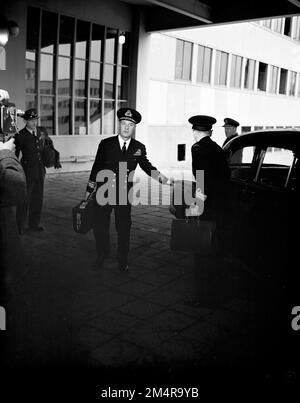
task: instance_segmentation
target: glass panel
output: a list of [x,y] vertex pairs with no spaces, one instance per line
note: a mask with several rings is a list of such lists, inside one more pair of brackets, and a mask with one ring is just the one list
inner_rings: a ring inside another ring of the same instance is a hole
[[41,94],[53,94],[53,57],[54,56],[50,55],[41,54],[40,75],[40,90]]
[[204,58],[204,47],[199,45],[198,48],[198,59],[197,76],[197,80],[198,82],[202,82],[203,80],[203,76]]
[[76,99],[74,100],[75,112],[75,134],[78,134],[83,135],[87,134],[87,129],[86,108],[86,100],[84,99]]
[[109,63],[115,63],[115,53],[116,45],[117,31],[114,29],[112,29],[108,28],[107,31],[106,44],[105,57],[105,61]]
[[60,25],[59,46],[59,53],[60,55],[71,56],[71,52],[74,34],[74,19],[69,17],[61,16],[60,19]]
[[37,50],[38,46],[39,27],[40,21],[40,10],[36,8],[33,8],[29,7],[28,9],[27,24],[27,41],[26,46],[27,50],[33,50],[33,51]]
[[25,75],[26,93],[33,93],[36,91],[35,84],[35,80],[36,76],[35,71],[35,53],[26,51],[25,68]]
[[274,66],[269,66],[270,72],[269,87],[269,91],[272,93],[276,93],[277,91],[278,74],[279,68]]
[[222,52],[221,55],[220,72],[220,84],[222,85],[226,85],[227,81],[227,77],[228,59],[228,54],[224,52]]
[[259,66],[258,81],[258,90],[265,91],[266,91],[267,70],[267,64],[259,62]]
[[114,88],[113,84],[114,80],[114,66],[110,65],[105,65],[104,70],[104,94],[105,98],[113,99],[114,97]]
[[85,96],[86,94],[86,84],[85,80],[86,76],[86,61],[79,60],[75,60],[75,78],[74,82],[75,94],[77,96]]
[[284,35],[291,36],[291,30],[292,26],[291,22],[291,18],[289,17],[290,18],[285,18],[284,31]]
[[67,135],[71,134],[71,103],[69,98],[63,99],[65,98],[58,98],[58,134],[61,135]]
[[77,23],[77,28],[75,50],[75,54],[77,58],[81,58],[85,59],[87,56],[87,46],[89,38],[89,34],[90,24],[87,22],[82,21],[78,20]]
[[211,68],[211,63],[212,49],[208,48],[205,48],[204,55],[204,67],[202,81],[206,83],[208,83],[210,82]]
[[36,108],[37,107],[36,96],[34,95],[26,95],[25,104],[25,110],[32,108]]
[[120,45],[122,44],[119,45],[118,64],[126,65],[127,66],[129,65],[130,49],[130,33],[128,32],[124,33],[123,31],[123,35],[125,36],[125,40],[124,44]]
[[290,72],[290,82],[289,95],[293,96],[295,95],[296,79],[296,72]]
[[242,59],[240,56],[232,55],[231,72],[231,76],[230,83],[231,87],[238,88],[240,88],[241,82],[241,73]]
[[248,89],[254,89],[255,68],[255,61],[251,59],[247,59],[245,65],[245,70],[244,87]]
[[183,74],[182,78],[185,80],[190,80],[191,78],[191,71],[192,53],[192,43],[188,42],[185,42],[184,47],[184,51],[183,70]]
[[[232,154],[229,159],[229,164],[248,164],[252,162],[254,153],[254,147],[252,146],[248,146],[237,150],[233,153]],[[239,177],[239,173],[243,174],[242,173],[242,171],[238,171],[234,173],[234,177],[237,178],[244,179],[244,177],[243,176]]]
[[56,44],[57,26],[58,16],[56,13],[52,13],[47,11],[42,11],[42,34],[41,51],[43,52],[50,53],[54,53],[55,46]]
[[101,89],[100,80],[100,70],[101,66],[100,63],[96,63],[92,62],[90,64],[90,96],[92,97],[99,98],[100,96],[100,87]]
[[52,97],[47,97],[41,96],[40,101],[40,124],[45,127],[49,135],[53,135],[54,133],[53,127],[54,115],[54,98]]
[[104,36],[104,27],[94,24],[93,25],[92,32],[91,51],[91,55],[90,59],[96,61],[101,61],[101,57],[102,51],[101,53],[102,47],[102,43]]
[[182,78],[183,60],[183,46],[184,42],[181,40],[177,40],[176,43],[176,55],[175,74],[175,79],[180,79]]
[[118,73],[117,92],[117,97],[124,100],[128,99],[128,68],[124,67],[122,68],[118,67]]
[[286,94],[287,79],[287,75],[288,71],[285,69],[281,69],[280,73],[280,77],[279,92],[281,94]]
[[103,129],[103,133],[106,134],[112,134],[114,133],[115,123],[115,117],[114,102],[112,101],[105,101],[104,104],[104,114]]
[[90,117],[89,130],[89,134],[96,135],[101,134],[101,101],[99,100],[91,100],[90,103]]
[[70,74],[70,59],[65,57],[59,57],[58,60],[58,83],[57,81],[58,89],[58,95],[70,95],[71,91]]

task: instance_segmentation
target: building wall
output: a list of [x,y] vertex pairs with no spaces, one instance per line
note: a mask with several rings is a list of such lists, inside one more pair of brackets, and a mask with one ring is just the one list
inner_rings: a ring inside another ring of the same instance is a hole
[[[130,32],[133,28],[133,9],[130,5],[118,0],[91,0],[87,1],[77,0],[68,0],[64,1],[54,0],[33,1],[13,0],[1,6],[1,12],[7,19],[11,19],[18,23],[20,30],[18,37],[14,38],[10,38],[6,46],[6,70],[0,71],[0,88],[5,88],[9,92],[11,101],[15,102],[19,109],[25,109],[25,58],[26,42],[27,20],[27,10],[28,6],[32,6],[74,17],[91,22]],[[95,155],[100,139],[108,136],[88,135],[79,135],[73,136],[52,136],[56,148],[60,151],[62,159],[69,160],[75,159],[79,156],[88,156],[92,157]],[[20,130],[24,125],[23,119],[18,120]],[[136,68],[134,66],[134,77],[130,77],[131,80],[135,81]],[[129,94],[129,98],[135,99],[135,94]],[[135,86],[133,85],[133,90],[135,93]]]
[[[300,85],[299,73],[297,79],[296,95],[292,96],[268,93],[263,91],[231,88],[228,83],[226,87],[214,85],[213,77],[210,84],[198,83],[196,78],[197,72],[197,44],[245,57],[300,73],[300,44],[290,38],[271,31],[254,23],[245,23],[210,27],[206,27],[163,34],[152,34],[151,39],[149,63],[149,81],[148,90],[144,89],[144,93],[148,92],[149,99],[146,112],[148,123],[147,130],[143,130],[140,137],[147,145],[149,154],[154,156],[157,164],[170,168],[190,168],[191,160],[190,148],[193,142],[191,126],[188,122],[189,117],[196,114],[212,115],[218,120],[214,128],[213,138],[217,143],[222,144],[225,138],[224,130],[222,126],[224,117],[231,117],[239,121],[242,126],[274,126],[300,126],[300,116],[299,112],[300,102],[297,89]],[[186,40],[194,43],[191,81],[175,80],[176,38]],[[186,161],[177,161],[177,144],[186,144]],[[212,63],[214,68],[214,55]]]

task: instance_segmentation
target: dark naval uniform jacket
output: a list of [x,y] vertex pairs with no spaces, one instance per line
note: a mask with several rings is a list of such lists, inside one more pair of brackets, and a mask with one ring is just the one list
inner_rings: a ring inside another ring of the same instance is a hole
[[227,184],[229,173],[227,163],[222,148],[218,145],[208,136],[206,136],[194,144],[191,149],[192,155],[192,168],[194,177],[196,178],[196,170],[204,170],[204,189],[200,189],[207,197],[204,203],[204,212],[201,218],[210,217],[217,217],[223,212],[224,204],[226,198]]
[[232,135],[234,136],[227,137],[223,143],[222,147],[223,147],[232,139],[238,136],[237,132],[236,134]]
[[16,135],[15,139],[16,149],[16,154],[18,158],[20,151],[22,151],[21,163],[23,167],[27,180],[31,181],[36,179],[40,177],[40,175],[44,176],[46,172],[42,157],[42,152],[44,145],[44,141],[41,136],[41,132],[38,127],[36,131],[36,135],[34,135],[25,127]]
[[[157,178],[159,172],[156,167],[153,166],[147,158],[146,149],[142,143],[132,138],[131,139],[128,148],[124,154],[121,151],[119,140],[117,135],[102,140],[99,145],[97,153],[91,172],[87,188],[87,192],[92,192],[96,186],[100,186],[103,182],[96,181],[98,172],[102,170],[109,170],[113,172],[114,177],[112,186],[118,189],[120,185],[126,187],[127,187],[128,192],[133,185],[133,181],[128,181],[128,177],[134,172],[138,164],[147,175],[152,175],[153,178]],[[120,178],[124,183],[119,184],[119,162],[127,162],[127,169],[126,178],[123,178],[120,174]]]

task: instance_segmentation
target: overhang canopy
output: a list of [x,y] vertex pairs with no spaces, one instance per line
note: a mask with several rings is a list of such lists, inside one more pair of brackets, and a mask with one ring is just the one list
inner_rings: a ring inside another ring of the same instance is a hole
[[128,0],[124,0],[125,2],[143,7],[145,12],[146,20],[146,30],[149,32],[177,29],[184,29],[194,27],[204,26],[210,24],[220,24],[245,21],[296,15],[300,13],[300,0],[248,0],[244,1],[240,0],[228,0],[220,2],[220,0]]

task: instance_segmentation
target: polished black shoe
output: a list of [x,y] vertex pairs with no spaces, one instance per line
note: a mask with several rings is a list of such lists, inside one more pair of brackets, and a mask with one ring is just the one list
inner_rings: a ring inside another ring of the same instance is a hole
[[45,229],[45,227],[37,225],[38,226],[29,226],[28,229],[29,231],[40,232],[44,231]]

